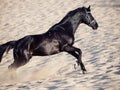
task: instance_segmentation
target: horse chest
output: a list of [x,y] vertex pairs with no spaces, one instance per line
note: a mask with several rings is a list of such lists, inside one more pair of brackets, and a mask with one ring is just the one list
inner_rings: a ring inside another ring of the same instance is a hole
[[72,45],[74,42],[74,36],[72,35],[64,35],[63,37],[63,41],[62,39],[63,43],[70,45]]

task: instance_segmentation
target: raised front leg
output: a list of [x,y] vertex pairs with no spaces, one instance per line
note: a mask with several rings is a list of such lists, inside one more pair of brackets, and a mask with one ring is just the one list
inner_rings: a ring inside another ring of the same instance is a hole
[[80,49],[73,46],[65,46],[64,49],[64,51],[68,52],[70,54],[76,58],[77,58],[77,63],[79,67],[80,65],[83,73],[84,75],[86,70],[84,65],[81,59],[82,55],[82,51]]

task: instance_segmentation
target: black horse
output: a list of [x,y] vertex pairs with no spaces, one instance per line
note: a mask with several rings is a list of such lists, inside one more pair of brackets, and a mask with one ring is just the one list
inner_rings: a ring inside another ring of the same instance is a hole
[[7,68],[12,69],[16,69],[21,66],[25,65],[32,57],[33,56],[46,56],[56,54],[62,52],[66,52],[70,54],[76,58],[77,59],[77,63],[80,67],[81,66],[82,71],[84,74],[86,70],[84,65],[82,62],[81,58],[82,52],[80,49],[73,46],[74,42],[74,35],[78,26],[82,23],[86,24],[94,29],[97,29],[98,27],[98,25],[96,21],[93,17],[90,11],[90,5],[88,8],[84,7],[78,8],[72,11],[68,12],[68,14],[58,23],[52,26],[46,33],[35,35],[29,35],[22,38],[18,40],[12,41],[10,41],[4,44],[0,45],[0,63],[4,52],[8,52],[9,50],[13,48],[14,62]]

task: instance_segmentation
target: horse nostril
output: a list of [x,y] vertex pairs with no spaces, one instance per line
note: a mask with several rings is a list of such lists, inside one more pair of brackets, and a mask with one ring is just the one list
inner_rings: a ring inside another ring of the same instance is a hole
[[98,24],[97,23],[93,23],[95,24],[92,24],[92,29],[96,30],[98,28]]
[[96,24],[96,27],[95,25],[94,29],[95,31],[98,27],[98,24]]
[[98,29],[98,24],[96,22],[96,26]]

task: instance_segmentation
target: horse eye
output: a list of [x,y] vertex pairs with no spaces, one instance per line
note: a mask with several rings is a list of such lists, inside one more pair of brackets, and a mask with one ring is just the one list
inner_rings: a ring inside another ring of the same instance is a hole
[[87,19],[90,17],[86,16]]
[[89,19],[89,16],[87,14],[86,19]]

